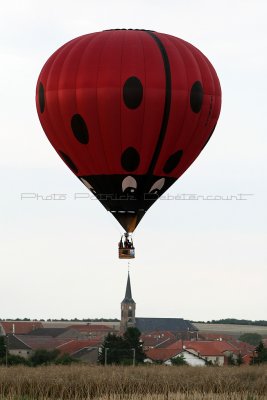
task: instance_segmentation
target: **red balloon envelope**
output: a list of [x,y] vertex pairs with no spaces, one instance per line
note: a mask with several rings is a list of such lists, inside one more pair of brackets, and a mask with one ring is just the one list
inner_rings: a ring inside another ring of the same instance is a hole
[[217,74],[208,59],[196,48],[184,40],[166,34],[143,30],[110,30],[81,36],[67,43],[57,50],[48,60],[41,71],[37,84],[36,96],[37,110],[43,128],[49,140],[62,159],[73,172],[97,197],[107,210],[111,212],[127,232],[133,232],[139,222],[149,208],[185,171],[197,157],[208,141],[213,132],[220,113],[221,101],[221,90]]

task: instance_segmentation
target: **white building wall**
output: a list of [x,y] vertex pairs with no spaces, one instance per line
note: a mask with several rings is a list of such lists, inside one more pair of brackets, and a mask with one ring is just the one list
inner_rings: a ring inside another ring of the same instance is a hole
[[[181,356],[184,358],[188,365],[193,366],[204,366],[206,365],[205,360],[201,359],[193,354],[188,353],[187,351],[184,351],[182,352],[176,356],[172,357],[175,358]],[[166,361],[163,364],[171,366],[172,364],[171,360],[170,359]]]
[[17,355],[22,357],[26,359],[28,359],[33,353],[34,352],[30,349],[28,350],[24,349],[18,350],[20,349],[13,349],[9,350],[9,352],[11,355]]
[[[199,354],[200,356],[208,361],[210,361],[214,364],[220,366],[224,365],[224,357],[223,355],[219,356],[207,356],[204,354]],[[191,351],[189,352],[197,355],[198,353],[193,349],[191,349],[187,348],[188,351]]]
[[204,360],[197,357],[196,356],[185,351],[185,352],[180,353],[184,356],[185,361],[191,366],[205,366],[206,364]]

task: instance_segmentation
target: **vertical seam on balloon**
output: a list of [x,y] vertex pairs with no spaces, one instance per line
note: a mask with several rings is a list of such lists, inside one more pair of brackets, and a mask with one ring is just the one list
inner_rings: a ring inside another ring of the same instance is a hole
[[144,93],[146,89],[146,81],[147,83],[146,75],[146,71],[145,64],[146,66],[145,57],[144,46],[143,41],[140,34],[136,36],[138,37],[142,47],[143,58],[144,74],[145,79],[143,86],[143,108],[144,106],[143,115],[142,130],[140,148],[140,160],[142,160],[142,157],[143,141],[144,143],[143,139],[145,134],[144,132],[144,128],[145,110],[145,98]]
[[[179,141],[185,125],[187,114],[191,112],[189,102],[190,104],[190,96],[189,79],[186,66],[185,60],[183,56],[181,54],[179,48],[179,52],[183,63],[186,76],[187,85],[185,86],[188,88],[187,93],[187,105],[184,110],[184,114],[182,120],[183,121],[181,127],[180,131],[179,140],[177,138],[177,142],[179,142]],[[190,53],[191,58],[192,57],[192,53],[184,42],[184,41],[179,42],[186,52]],[[182,149],[184,154],[188,146],[187,146]]]
[[[102,59],[104,49],[110,39],[111,35],[109,35],[104,44],[102,47],[99,57],[97,69],[96,90],[96,97],[97,111],[97,115],[99,130],[99,137],[100,135],[103,151],[103,152],[106,162],[107,167],[110,172],[111,172],[110,166],[108,160],[105,150],[104,142],[102,133],[101,132],[101,127],[99,113],[98,94],[98,90],[99,72],[99,66]],[[113,34],[115,33],[113,32],[112,32]]]
[[[207,58],[203,55],[204,60],[208,66],[212,79],[214,90],[214,100],[213,109],[210,117],[210,121],[214,120],[213,119],[212,117],[214,114],[215,109],[216,111],[216,104],[221,96],[221,91],[219,92],[217,92],[216,84],[216,80],[217,78],[218,82],[220,88],[220,83],[216,72],[213,66]],[[214,127],[215,127],[217,123],[217,120],[215,124],[215,126],[213,122],[212,125],[212,130],[214,125]]]
[[[201,70],[198,62],[192,50],[194,47],[189,44],[190,45],[189,47],[186,41],[186,45],[182,43],[185,48],[190,52],[191,56],[196,64],[199,74],[201,78],[201,85],[203,85],[203,82]],[[186,152],[186,151],[194,140],[198,129],[198,125],[201,113],[202,110],[201,109],[197,117],[197,119],[196,126],[185,148],[183,150],[185,154]],[[192,160],[188,166],[188,162],[185,163],[186,169],[185,168],[184,173],[190,165],[191,165],[194,160],[193,161]],[[188,91],[189,98],[191,94],[191,88],[189,88],[190,92],[190,94]],[[204,88],[203,90],[203,97],[204,95]],[[190,97],[188,100],[189,100],[190,103]],[[179,177],[181,176],[180,174]]]
[[[198,60],[196,58],[194,53],[196,50],[201,57],[202,61],[206,63],[207,64],[205,57],[201,52],[192,45],[191,44],[186,42],[186,45],[183,46],[188,50],[189,50],[195,61],[197,65],[202,82],[203,83],[202,75]],[[196,135],[196,130],[197,132],[198,127],[196,127],[187,145],[184,149],[184,153],[189,148]],[[188,161],[184,164],[183,172],[180,174],[178,178],[184,173],[196,158],[197,158],[201,151],[200,151],[198,155],[192,160]],[[201,114],[201,110],[198,117],[198,122]],[[204,90],[204,86],[203,89],[203,95],[205,95]],[[214,84],[214,79],[213,82]]]
[[171,103],[171,76],[170,65],[167,53],[165,48],[159,37],[150,31],[145,32],[152,37],[156,43],[160,51],[163,61],[165,73],[165,100],[163,116],[160,131],[154,152],[148,169],[147,174],[152,175],[158,159],[159,157],[161,148],[165,138],[167,129],[170,111]]
[[[194,51],[195,53],[196,49],[201,57],[202,61],[206,63],[202,56],[201,52],[197,50],[194,46],[189,43],[189,47],[188,48],[193,56],[197,65],[199,72],[200,77],[201,75],[201,82],[203,86],[203,75],[202,75],[200,66],[199,62],[195,56]],[[196,135],[196,133],[198,129],[198,124],[195,130],[194,130],[193,134],[190,139],[186,148],[190,147],[190,146]],[[199,122],[200,117],[201,113],[201,109],[198,116],[198,118],[197,125]],[[203,100],[204,102],[205,91],[204,93],[204,88],[202,85],[203,89]],[[188,165],[189,164],[187,163],[184,165]],[[200,154],[199,152],[198,156]],[[192,161],[191,163],[189,165],[191,165]]]
[[121,155],[123,151],[122,138],[123,138],[122,133],[122,108],[123,104],[122,99],[122,83],[123,85],[122,78],[122,64],[123,56],[125,41],[125,33],[124,31],[123,39],[123,43],[121,47],[121,54],[120,71],[120,153]]
[[[142,161],[143,157],[143,152],[144,142],[143,138],[145,137],[144,127],[145,113],[145,97],[143,93],[144,110],[143,117],[142,133],[141,137],[140,154],[140,158]],[[148,188],[149,177],[147,174],[143,176],[142,180],[140,180],[139,191],[140,195],[142,194],[140,193],[145,193],[147,189],[145,188]],[[143,41],[140,36],[140,41],[142,46],[143,54],[144,72],[145,80],[145,84],[143,85],[144,91],[145,93],[146,89],[147,77],[146,60],[144,46],[144,45]],[[142,201],[142,197],[144,196],[143,194],[140,200]]]
[[[77,42],[74,45],[70,50],[61,66],[59,77],[61,74],[67,59],[69,56],[75,49],[77,47],[83,42],[86,42],[88,39],[88,35],[84,35],[84,37],[82,38],[78,38]],[[69,120],[65,121],[63,110],[59,100],[58,101],[60,115],[62,123],[65,128],[66,132],[67,133],[70,128],[70,122]],[[75,83],[74,90],[75,94],[74,98],[75,102],[75,107],[77,110],[77,87],[76,85],[77,81],[77,77],[81,59],[81,57],[78,62],[76,75],[74,78]],[[84,167],[83,163],[82,165],[80,164],[81,158],[73,146],[71,149],[72,154],[74,154],[74,158],[78,160],[81,167]],[[82,52],[84,53],[86,48],[88,44],[86,44],[84,48],[83,46]],[[80,168],[78,168],[78,173],[80,173]],[[69,142],[67,139],[66,141],[67,145]],[[64,135],[65,139],[68,135]],[[59,90],[56,92],[59,93]],[[58,79],[58,83],[59,85],[59,81]],[[76,164],[75,161],[74,164]]]
[[[65,144],[64,135],[62,138],[58,133],[57,135],[57,130],[56,130],[50,115],[48,104],[47,105],[46,109],[47,113],[48,119],[54,133],[54,137],[56,141],[58,141],[63,145],[63,149],[56,149],[57,152],[61,150],[64,150],[65,153]],[[62,54],[63,50],[64,50],[73,44],[73,40],[67,44],[62,47],[58,50],[58,53],[50,67],[49,72],[47,78],[47,84],[51,77],[51,72],[54,65],[60,56],[62,56]],[[58,91],[58,80],[57,82],[57,93]],[[57,95],[57,104],[58,102],[58,93]],[[60,70],[58,74],[59,76],[61,70]],[[68,144],[67,147],[68,149]]]
[[[203,89],[203,98],[204,96],[203,79],[200,66],[191,47],[185,46],[187,48],[191,55],[194,60],[195,64],[196,64],[199,75],[201,78],[201,85]],[[185,150],[188,148],[194,139],[197,133],[198,129],[198,125],[202,110],[200,108],[200,110],[197,116],[197,120],[195,129],[194,129],[192,134],[186,147]],[[191,86],[190,91],[189,97],[191,96]],[[189,101],[191,101],[190,98]],[[191,106],[190,107],[191,109]]]
[[[57,86],[57,101],[59,114],[61,122],[61,123],[64,127],[67,134],[67,130],[69,127],[69,121],[65,122],[61,104],[59,100],[59,83],[62,72],[62,71],[70,53],[77,47],[81,44],[81,38],[78,38],[76,42],[77,43],[74,43],[70,50],[64,59],[64,60],[62,64],[58,75]],[[72,150],[66,155],[69,155],[72,160],[79,160],[80,162],[80,157],[74,149],[74,147],[71,147],[67,135],[63,135],[64,140],[63,142],[66,147],[67,148]],[[77,177],[80,172],[80,168],[77,165],[77,161],[73,161],[75,165],[76,165],[78,170],[76,174],[75,174]],[[75,104],[76,102],[76,86],[75,89]],[[84,36],[82,40],[84,41],[88,39]],[[74,157],[71,157],[73,153]]]
[[[77,71],[75,79],[75,101],[76,109],[78,108],[77,106],[78,102],[77,95],[77,82],[79,74],[79,70],[84,56],[89,47],[95,39],[97,39],[98,34],[93,34],[90,41],[86,45],[83,50],[82,54],[80,57],[77,69]],[[91,131],[88,126],[87,127],[89,134],[89,141],[87,145],[86,146],[87,151],[86,152],[89,159],[90,145],[90,135]],[[90,160],[91,163],[92,161],[92,165],[93,167],[89,169],[95,170],[94,169],[94,167],[96,160],[91,157]],[[84,169],[87,170],[87,168]],[[86,175],[88,175],[87,172]]]
[[[166,40],[168,40],[176,49],[179,54],[185,72],[186,80],[186,88],[187,88],[186,92],[187,102],[189,101],[189,94],[188,90],[189,80],[186,65],[184,58],[181,53],[180,48],[179,46],[176,46],[176,41],[173,42],[169,37],[173,38],[172,36],[168,35],[166,35]],[[183,130],[185,124],[186,116],[188,112],[188,105],[184,106],[183,118],[181,119],[182,123],[180,125],[180,129],[177,129],[177,138],[175,145],[175,149],[174,152],[180,150],[177,145],[179,142],[181,137],[181,133]],[[178,43],[188,52],[188,48],[184,45],[182,41]],[[179,167],[179,163],[178,165],[170,174],[166,174],[169,176],[174,175],[174,173],[175,169]],[[184,149],[180,149],[183,150],[184,153]]]
[[[182,40],[180,42],[181,47],[183,47],[185,51],[189,53],[192,58],[197,65],[198,70],[200,71],[199,65],[197,62],[191,49],[188,45],[189,43]],[[192,112],[190,110],[190,106],[187,105],[187,107],[185,107],[183,118],[183,122],[181,126],[179,138],[177,138],[177,143],[178,143],[181,136],[181,132],[183,131],[186,119],[188,112]],[[190,95],[189,80],[186,66],[185,62],[184,57],[181,56],[182,61],[184,65],[184,69],[186,74],[187,82],[187,88],[189,88],[187,94],[187,102],[190,102]],[[184,154],[192,141],[192,137],[195,137],[194,132],[193,134],[187,143],[186,147],[182,148]],[[177,179],[182,175],[180,175],[175,179]],[[170,35],[168,35],[168,37],[173,37]],[[171,172],[174,173],[175,169]],[[180,52],[180,50],[176,49]],[[201,77],[202,77],[201,73],[200,72]],[[198,118],[199,120],[199,116],[198,114]],[[179,166],[175,167],[178,168],[178,167]]]

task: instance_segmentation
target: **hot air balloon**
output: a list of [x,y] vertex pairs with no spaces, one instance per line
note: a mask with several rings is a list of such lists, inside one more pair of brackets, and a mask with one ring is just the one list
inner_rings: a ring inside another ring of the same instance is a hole
[[131,235],[147,211],[153,204],[190,166],[208,142],[214,130],[219,116],[221,104],[221,93],[220,84],[215,70],[210,62],[196,47],[185,41],[173,36],[149,30],[117,29],[88,34],[74,39],[60,47],[46,62],[39,76],[36,89],[37,112],[42,126],[49,140],[59,155],[71,170],[117,220],[126,232],[119,244],[119,258],[134,258],[134,250]]

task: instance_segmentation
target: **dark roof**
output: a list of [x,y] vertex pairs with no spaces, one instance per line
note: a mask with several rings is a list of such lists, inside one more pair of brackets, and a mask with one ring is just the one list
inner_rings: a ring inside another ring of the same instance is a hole
[[16,349],[22,350],[27,349],[25,350],[29,350],[32,348],[29,346],[21,340],[14,335],[13,334],[9,334],[8,337],[8,349],[11,350],[18,350]]
[[50,336],[41,336],[35,335],[37,336],[31,335],[17,335],[17,339],[21,342],[28,346],[30,349],[34,350],[41,349],[52,350],[56,348],[58,346],[69,341],[69,339],[67,338],[54,338]]
[[31,332],[30,334],[36,336],[48,336],[55,337],[63,333],[68,329],[66,328],[39,328],[41,329],[36,329]]
[[122,302],[123,303],[135,303],[132,297],[131,289],[130,276],[129,272],[128,271],[128,276],[126,290],[125,297]]
[[135,326],[139,329],[141,333],[159,330],[167,330],[173,332],[188,332],[197,331],[196,327],[188,321],[181,318],[143,318],[135,317]]

